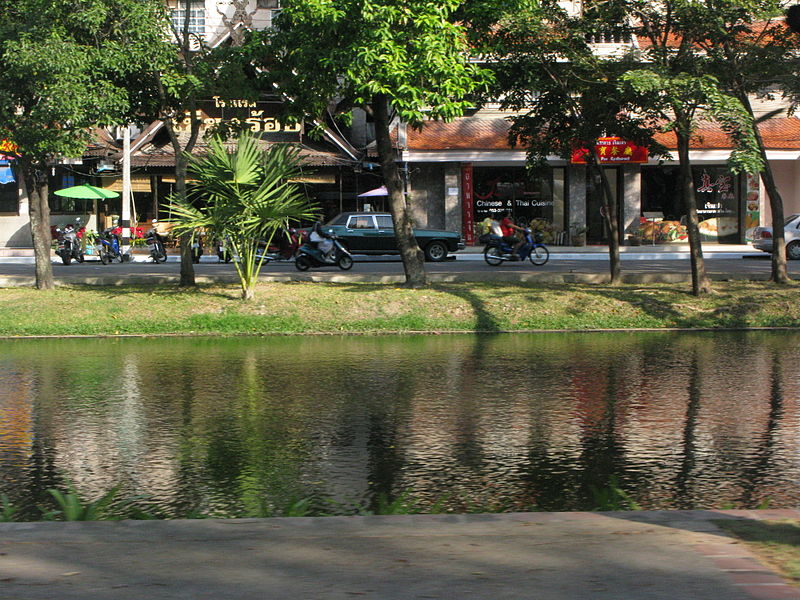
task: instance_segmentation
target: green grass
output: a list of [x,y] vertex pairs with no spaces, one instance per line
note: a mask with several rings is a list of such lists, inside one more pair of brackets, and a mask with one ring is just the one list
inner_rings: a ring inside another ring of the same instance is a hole
[[763,521],[749,520],[716,520],[715,524],[727,531],[740,540],[747,544],[751,551],[756,554],[766,562],[777,568],[782,575],[796,584],[800,585],[800,522],[791,520],[767,520]]
[[800,327],[800,286],[776,286],[762,282],[716,282],[716,294],[698,298],[690,295],[685,287],[673,285],[622,285],[505,283],[439,284],[418,291],[387,284],[347,283],[260,283],[255,301],[242,302],[236,285],[201,286],[191,290],[180,290],[174,286],[62,287],[47,292],[28,288],[0,289],[0,336],[154,334],[226,334],[375,333],[445,331],[586,330],[594,329]]

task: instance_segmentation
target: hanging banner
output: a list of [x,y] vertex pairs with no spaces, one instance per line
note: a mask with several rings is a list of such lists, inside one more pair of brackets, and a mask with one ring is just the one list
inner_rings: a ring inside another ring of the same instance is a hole
[[462,163],[462,214],[463,234],[465,245],[474,245],[475,241],[474,218],[474,186],[473,167],[472,163]]
[[[609,137],[605,138],[598,138],[596,148],[596,153],[599,163],[604,164],[612,164],[629,163],[634,164],[643,163],[647,163],[649,158],[647,148],[639,146],[633,143],[617,137]],[[572,150],[571,164],[587,164],[586,155],[589,151],[585,148],[576,148]]]

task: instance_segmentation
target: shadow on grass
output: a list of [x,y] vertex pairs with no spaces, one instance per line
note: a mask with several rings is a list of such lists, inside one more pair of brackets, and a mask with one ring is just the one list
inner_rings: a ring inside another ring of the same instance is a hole
[[176,284],[163,284],[159,285],[137,284],[110,287],[106,286],[84,285],[77,284],[70,287],[105,298],[110,298],[128,295],[143,295],[160,297],[173,297],[177,295],[189,296],[194,295],[199,295],[237,301],[241,300],[241,291],[239,287],[232,284],[229,288],[225,288],[219,284],[198,284],[192,287],[180,287]]

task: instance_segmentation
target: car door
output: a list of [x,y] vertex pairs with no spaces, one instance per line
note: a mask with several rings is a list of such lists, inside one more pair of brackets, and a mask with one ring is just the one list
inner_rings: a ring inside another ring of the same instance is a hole
[[373,215],[351,215],[348,220],[347,226],[346,241],[352,253],[374,251],[377,243],[378,231]]
[[380,249],[386,252],[397,252],[397,247],[394,226],[391,215],[376,215],[375,217],[378,230]]

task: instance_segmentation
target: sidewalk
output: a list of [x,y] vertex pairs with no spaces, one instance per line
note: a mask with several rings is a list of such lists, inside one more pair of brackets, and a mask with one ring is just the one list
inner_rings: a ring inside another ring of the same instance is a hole
[[133,600],[150,599],[233,600],[285,600],[367,598],[377,600],[444,599],[471,600],[799,600],[800,589],[790,586],[752,556],[746,548],[722,534],[711,520],[737,518],[800,518],[799,510],[769,510],[761,511],[646,511],[611,513],[535,513],[216,520],[137,521],[76,523],[0,523],[0,580],[4,598],[16,600]]
[[[668,245],[640,246],[620,246],[620,260],[684,260],[690,257],[688,244],[672,244]],[[608,246],[547,246],[551,260],[608,260]],[[753,248],[751,244],[731,245],[703,244],[703,255],[708,258],[740,258],[744,256],[765,257],[766,254]],[[0,263],[15,264],[34,264],[33,250],[29,248],[0,248]],[[455,254],[457,260],[482,260],[484,246],[469,246]],[[146,249],[133,254],[133,262],[147,262],[152,261]],[[209,250],[201,258],[201,262],[218,262],[217,257]],[[178,251],[171,248],[168,259],[171,263],[179,261]],[[54,255],[51,260],[60,265],[60,258]],[[99,260],[87,254],[87,261]]]

